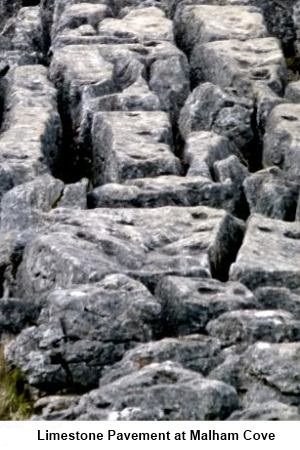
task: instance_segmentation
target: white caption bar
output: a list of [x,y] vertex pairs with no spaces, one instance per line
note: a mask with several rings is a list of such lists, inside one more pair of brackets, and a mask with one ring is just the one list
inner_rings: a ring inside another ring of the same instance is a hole
[[285,450],[288,446],[289,450],[299,450],[299,437],[300,431],[299,422],[147,422],[29,422],[0,422],[0,448],[4,450],[26,449],[35,450],[50,449],[61,450],[82,449],[119,449],[125,450],[140,449],[142,444],[143,450],[167,450],[183,448],[204,449],[220,449],[224,450],[241,449],[262,449]]

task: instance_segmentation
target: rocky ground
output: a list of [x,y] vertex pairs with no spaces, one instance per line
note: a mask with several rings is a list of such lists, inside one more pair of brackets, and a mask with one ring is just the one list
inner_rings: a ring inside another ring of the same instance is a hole
[[26,1],[0,0],[0,186],[1,208],[0,251],[0,336],[7,368],[20,371],[35,407],[31,415],[34,419],[209,420],[300,420],[300,199],[300,1],[290,0],[61,0]]

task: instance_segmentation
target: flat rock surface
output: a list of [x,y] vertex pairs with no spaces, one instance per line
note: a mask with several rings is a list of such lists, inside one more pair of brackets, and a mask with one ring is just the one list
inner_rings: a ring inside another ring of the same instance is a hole
[[246,40],[254,38],[259,38],[266,37],[267,32],[263,17],[259,10],[245,6],[233,6],[229,5],[219,6],[205,4],[203,5],[187,6],[180,9],[175,17],[175,27],[177,38],[187,50],[192,50],[196,44],[214,41],[220,41],[232,39]]
[[230,273],[230,279],[240,281],[252,289],[261,286],[266,286],[271,285],[292,288],[297,288],[300,284],[300,273],[299,269],[300,265],[299,253],[300,247],[300,228],[297,222],[291,223],[265,218],[259,215],[254,215],[249,221],[242,247],[239,251],[236,262],[231,266]]
[[225,211],[200,206],[191,208],[170,207],[151,209],[100,209],[89,211],[58,209],[45,217],[49,224],[56,222],[47,233],[39,235],[27,246],[17,276],[19,288],[30,295],[38,296],[58,286],[67,287],[74,283],[92,283],[99,280],[109,273],[125,273],[138,278],[150,286],[155,285],[162,276],[167,274],[210,277],[213,272],[222,269],[223,263],[228,264],[229,253],[243,235],[243,224]]
[[159,207],[168,205],[181,206],[189,206],[204,205],[214,207],[222,207],[230,212],[234,212],[237,200],[236,189],[234,184],[228,183],[224,184],[220,183],[216,183],[199,176],[191,177],[170,176],[160,176],[152,178],[144,178],[126,181],[124,184],[108,183],[93,190],[89,195],[89,205],[93,207],[147,207]]
[[165,325],[170,334],[188,335],[194,333],[204,331],[207,324],[210,320],[216,318],[223,313],[230,311],[255,308],[257,304],[254,296],[247,288],[239,283],[221,283],[215,280],[196,278],[190,278],[172,277],[170,276],[163,279],[159,284],[157,288],[156,293],[160,299],[163,309],[166,322]]
[[92,132],[93,151],[94,155],[93,180],[95,185],[110,182],[116,182],[134,178],[151,177],[159,175],[180,173],[180,163],[172,152],[172,142],[171,125],[166,114],[162,112],[110,112],[106,113],[98,113],[95,117]]
[[[300,139],[298,123],[300,119],[300,0],[0,0],[0,363],[7,368],[8,377],[0,375],[0,396],[17,400],[0,409],[0,419],[77,420],[299,420],[300,220]],[[12,395],[7,391],[6,378],[10,378]],[[23,408],[25,398],[33,408]]]
[[282,92],[282,81],[285,75],[285,62],[281,50],[279,40],[269,37],[261,39],[251,39],[244,41],[234,39],[230,40],[222,40],[199,45],[195,46],[191,59],[191,64],[193,75],[197,81],[208,80],[223,87],[235,87],[240,93],[250,95],[253,91],[253,85],[258,83],[265,84],[270,87],[276,92]]
[[264,138],[263,161],[266,166],[274,165],[278,166],[288,173],[292,178],[299,182],[300,171],[299,148],[299,126],[298,128],[300,107],[298,104],[283,104],[276,107],[272,111],[267,122],[266,131]]
[[103,367],[120,359],[125,351],[140,342],[151,340],[154,336],[161,309],[158,301],[154,299],[143,285],[123,275],[111,275],[104,278],[101,282],[90,285],[80,285],[76,288],[56,290],[51,293],[47,300],[47,304],[41,313],[36,327],[27,328],[7,350],[7,358],[27,375],[30,383],[47,392],[51,392],[62,389],[72,390],[76,389],[83,390],[97,386]]
[[[192,371],[187,370],[173,363],[166,362],[159,364],[152,364],[131,375],[126,376],[112,383],[99,388],[82,397],[78,405],[66,412],[70,418],[75,416],[82,420],[101,420],[105,419],[116,420],[179,420],[184,416],[189,420],[224,419],[237,405],[237,398],[235,390],[231,387],[221,382],[206,379]],[[106,404],[106,409],[98,406],[102,404]]]

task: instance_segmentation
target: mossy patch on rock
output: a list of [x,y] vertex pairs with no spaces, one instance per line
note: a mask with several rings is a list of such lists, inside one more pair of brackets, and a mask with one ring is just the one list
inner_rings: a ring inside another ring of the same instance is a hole
[[9,369],[5,361],[3,344],[0,343],[0,420],[25,420],[29,418],[33,411],[33,404],[31,400],[29,391],[26,385],[23,375],[19,369]]

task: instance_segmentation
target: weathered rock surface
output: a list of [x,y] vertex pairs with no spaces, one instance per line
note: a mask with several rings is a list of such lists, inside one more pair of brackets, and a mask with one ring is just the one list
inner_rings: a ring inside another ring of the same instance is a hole
[[56,290],[50,294],[38,320],[37,326],[28,328],[21,333],[16,340],[7,347],[6,355],[11,364],[20,368],[28,378],[29,383],[47,392],[53,392],[63,389],[71,391],[75,389],[84,390],[97,386],[103,367],[120,359],[126,351],[139,342],[148,341],[155,336],[155,327],[159,328],[159,322],[161,308],[158,302],[147,290],[143,285],[123,275],[111,275],[104,278],[101,282],[90,285],[80,285],[75,288]]
[[293,221],[295,218],[297,204],[299,193],[299,185],[296,183],[289,180],[285,173],[276,167],[271,167],[271,168],[260,171],[246,178],[243,184],[246,198],[251,212],[261,214],[271,218],[283,220]]
[[255,290],[255,295],[257,299],[259,305],[261,309],[279,309],[287,311],[293,314],[293,315],[298,321],[300,317],[300,291],[296,290],[292,291],[286,288],[274,287],[263,287]]
[[2,199],[1,206],[1,230],[6,231],[17,229],[23,230],[29,227],[39,227],[41,218],[39,212],[49,212],[61,198],[63,192],[64,186],[63,182],[54,178],[47,174],[39,177],[32,181],[15,187],[5,194]]
[[287,172],[289,176],[299,182],[300,173],[299,128],[299,119],[300,105],[296,104],[283,104],[274,108],[271,113],[267,122],[266,133],[264,139],[263,161],[266,166],[275,165],[279,166],[281,169]]
[[204,420],[225,419],[237,406],[238,402],[235,390],[231,387],[221,382],[206,379],[192,371],[184,369],[179,365],[168,362],[158,364],[152,364],[132,374],[126,376],[87,394],[81,398],[77,406],[72,407],[60,413],[70,418],[84,420],[101,420],[105,419],[116,420],[181,420],[183,416],[188,420]]
[[240,356],[231,356],[223,363],[211,372],[210,376],[214,379],[219,379],[235,386],[239,392],[243,392],[243,396],[242,403],[245,408],[251,408],[254,406],[264,404],[271,401],[277,401],[292,405],[299,405],[299,378],[297,374],[299,373],[299,343],[272,343],[260,342],[251,346]]
[[54,169],[57,161],[61,134],[61,124],[56,103],[56,91],[47,78],[47,68],[37,65],[33,65],[16,67],[10,74],[6,96],[3,131],[0,141],[0,162],[5,181],[2,185],[2,193],[4,193],[7,185],[11,187],[18,184],[33,180],[35,176]]
[[0,350],[4,348],[7,367],[15,368],[25,381],[17,384],[17,393],[31,394],[35,420],[182,420],[299,420],[300,220],[299,172],[299,121],[300,0],[0,0]]
[[198,131],[212,131],[227,138],[241,150],[243,150],[249,146],[254,137],[251,122],[251,117],[253,113],[253,105],[248,99],[239,97],[230,90],[225,90],[211,83],[202,83],[199,87],[195,88],[186,101],[184,106],[181,111],[179,125],[182,136],[187,139],[190,133]]
[[[214,163],[220,160],[222,160],[237,152],[236,147],[225,137],[210,131],[200,131],[196,132],[191,132],[188,136],[187,134],[183,155],[184,160],[188,167],[187,176],[203,176],[213,180],[215,176],[214,171]],[[191,115],[186,119],[193,121]],[[190,126],[193,126],[191,122]]]
[[253,95],[253,86],[260,84],[268,86],[277,93],[282,93],[283,83],[286,75],[284,58],[280,47],[280,43],[274,38],[265,38],[263,39],[251,39],[244,41],[234,39],[230,40],[222,40],[199,45],[195,46],[191,59],[191,66],[193,78],[198,82],[205,81],[209,81],[223,87],[234,87],[240,94]]
[[73,284],[92,283],[100,280],[106,275],[112,273],[123,273],[139,279],[150,287],[156,284],[162,276],[170,274],[186,276],[199,276],[208,277],[221,271],[220,276],[226,276],[226,269],[229,265],[231,256],[238,247],[243,235],[243,224],[225,211],[200,206],[191,208],[169,207],[150,209],[100,209],[89,211],[62,209],[55,209],[47,216],[48,224],[55,224],[44,234],[38,235],[26,248],[17,275],[18,289],[26,296],[39,297],[55,287],[67,287]]
[[228,5],[220,6],[210,5],[209,4],[191,6],[187,6],[179,9],[174,19],[177,38],[182,47],[189,52],[199,43],[205,43],[213,41],[221,41],[231,39],[247,40],[249,39],[266,37],[267,33],[262,14],[253,7],[243,6],[234,6]]
[[218,281],[209,279],[173,277],[169,276],[164,278],[157,286],[156,294],[160,299],[163,311],[164,327],[170,335],[188,335],[205,331],[206,326],[209,321],[228,311],[256,308],[257,304],[256,300],[252,293],[244,286],[239,283],[222,283]]
[[172,152],[172,139],[171,126],[167,115],[162,112],[110,112],[108,113],[98,113],[95,117],[92,130],[93,160],[93,184],[97,185],[109,182],[120,182],[127,179],[158,176],[159,175],[180,173],[180,163]]
[[147,207],[159,207],[168,205],[181,206],[193,206],[204,205],[219,208],[223,208],[234,214],[238,200],[234,183],[216,183],[199,176],[191,177],[170,176],[161,176],[154,178],[144,178],[128,181],[123,184],[112,183],[108,183],[93,190],[89,195],[89,205],[92,207]]
[[120,19],[106,19],[99,23],[98,32],[100,36],[105,36],[107,41],[119,42],[121,43],[130,41],[144,43],[144,42],[167,41],[174,42],[172,21],[166,18],[163,12],[159,8],[153,7],[148,8],[142,8],[131,11]]
[[289,223],[278,220],[269,219],[259,215],[253,215],[249,221],[242,246],[239,251],[236,261],[231,267],[230,272],[230,279],[242,282],[251,289],[263,286],[276,286],[285,287],[293,289],[300,287],[300,261],[299,257],[300,243],[300,228],[298,223]]
[[25,303],[19,299],[7,298],[9,299],[1,299],[0,304],[0,337],[4,338],[7,336],[16,335],[22,331],[22,329],[34,324],[38,317],[39,313],[39,309],[36,305],[29,303]]
[[294,319],[292,314],[284,311],[279,311],[267,310],[261,311],[246,310],[242,311],[235,311],[222,314],[216,319],[209,322],[206,328],[210,336],[217,337],[222,342],[228,345],[233,345],[243,343],[252,343],[256,341],[275,342],[292,342],[300,340],[300,322]]
[[259,404],[240,411],[236,411],[230,416],[228,420],[265,420],[269,421],[280,420],[295,420],[299,421],[300,417],[299,412],[297,407],[284,404],[277,401],[271,401],[264,404]]
[[106,370],[100,380],[100,385],[108,384],[126,375],[126,376],[139,370],[144,367],[154,363],[162,363],[165,361],[171,361],[179,363],[185,368],[207,375],[221,360],[220,354],[221,346],[221,342],[217,339],[201,335],[191,335],[178,338],[167,338],[153,342],[139,345],[133,349],[126,352],[122,360]]

